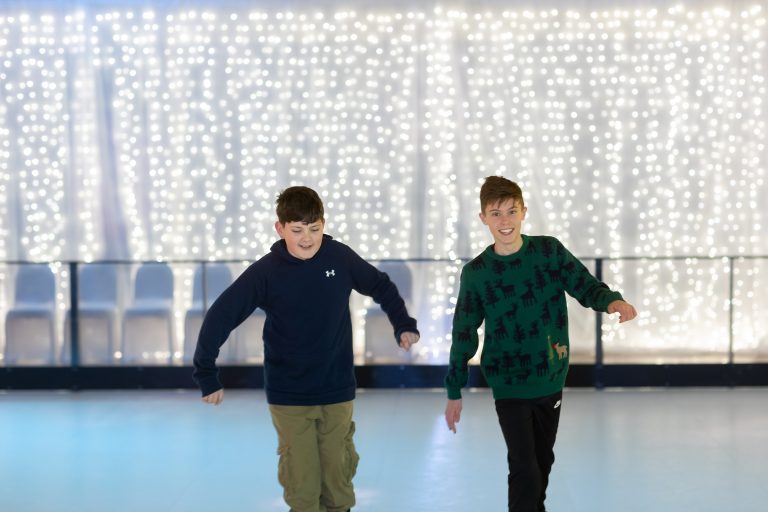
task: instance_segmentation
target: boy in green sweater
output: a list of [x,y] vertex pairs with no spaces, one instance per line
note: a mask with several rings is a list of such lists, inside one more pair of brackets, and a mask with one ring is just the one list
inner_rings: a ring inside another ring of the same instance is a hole
[[499,176],[486,177],[480,192],[481,219],[493,236],[494,244],[462,268],[459,294],[454,314],[449,369],[445,381],[448,397],[445,415],[448,428],[455,433],[462,409],[461,390],[468,381],[468,362],[476,353],[478,346],[478,329],[485,320],[485,336],[480,368],[492,391],[499,423],[508,449],[508,507],[510,512],[543,512],[550,469],[554,461],[554,446],[559,420],[561,400],[569,361],[569,342],[565,291],[584,306],[610,314],[619,313],[621,323],[636,317],[635,308],[597,279],[555,238],[547,236],[527,236],[520,232],[527,211],[521,189],[516,183]]

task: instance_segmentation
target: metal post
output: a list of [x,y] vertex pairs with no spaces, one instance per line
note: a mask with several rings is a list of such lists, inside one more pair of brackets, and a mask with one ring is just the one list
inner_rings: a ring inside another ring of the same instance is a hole
[[203,309],[202,314],[205,315],[209,306],[207,302],[207,295],[208,297],[207,288],[207,266],[206,262],[201,262],[201,275],[202,307]]
[[734,257],[729,257],[729,321],[728,325],[729,329],[728,360],[729,379],[731,386],[733,386],[734,376],[734,296]]
[[[602,313],[598,311],[595,314],[595,359],[594,382],[595,389],[604,389],[603,374],[603,351],[602,328]],[[595,276],[599,281],[603,281],[603,258],[597,258],[595,262]]]
[[71,360],[70,364],[73,371],[79,367],[79,317],[78,266],[78,262],[69,262],[70,282],[70,340]]

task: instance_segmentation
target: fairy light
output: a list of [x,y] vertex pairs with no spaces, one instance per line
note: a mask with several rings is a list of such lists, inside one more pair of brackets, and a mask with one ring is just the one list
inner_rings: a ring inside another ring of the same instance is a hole
[[[764,79],[764,14],[758,6],[737,14],[726,10],[694,12],[678,6],[666,12],[654,11],[584,13],[559,11],[454,14],[435,11],[437,19],[457,21],[451,28],[451,43],[461,45],[457,74],[468,82],[459,108],[447,101],[436,101],[461,121],[441,128],[438,116],[427,120],[433,140],[444,140],[459,132],[467,142],[457,153],[463,161],[459,187],[446,180],[455,167],[437,170],[446,183],[436,195],[461,198],[462,219],[472,220],[483,175],[502,174],[522,183],[529,211],[524,231],[557,235],[575,254],[595,256],[760,253],[766,249],[754,227],[764,224],[757,197],[765,194],[765,125],[762,107],[766,94]],[[689,261],[669,264],[694,273],[674,281],[681,289],[671,295],[701,307],[705,317],[699,324],[702,336],[690,337],[680,331],[684,317],[663,313],[668,297],[659,292],[642,305],[645,326],[652,318],[663,319],[652,336],[646,330],[606,327],[607,349],[616,353],[652,349],[723,355],[723,305],[716,299],[702,304],[698,291],[705,297],[727,297],[722,268]],[[608,281],[621,290],[638,279],[639,268],[619,263],[608,265]],[[477,222],[467,225],[469,248],[458,248],[461,254],[478,254],[490,241],[486,228]],[[429,140],[433,153],[449,158]],[[646,274],[652,287],[664,282]],[[701,282],[710,283],[706,290],[696,290]]]
[[[3,74],[5,78],[2,82],[7,139],[1,147],[6,160],[3,174],[10,174],[4,184],[9,193],[17,195],[21,213],[20,226],[17,235],[21,254],[33,260],[62,258],[65,241],[63,207],[64,194],[63,185],[64,173],[71,163],[65,126],[70,122],[65,103],[66,78],[65,51],[56,38],[56,19],[46,15],[35,17],[24,14],[3,21]],[[14,132],[14,137],[10,139],[10,127]]]
[[98,149],[100,142],[97,129],[97,115],[96,106],[92,99],[92,92],[96,86],[94,79],[95,74],[89,50],[85,19],[85,15],[82,11],[65,17],[63,26],[64,32],[62,42],[67,49],[73,74],[70,78],[70,87],[69,114],[71,118],[71,145],[73,156],[71,175],[75,179],[76,207],[68,210],[68,220],[70,225],[74,224],[70,231],[76,230],[77,247],[68,247],[68,252],[75,252],[73,257],[88,262],[103,256],[103,241],[101,235],[103,229],[102,216],[98,212],[102,211],[101,190],[101,172]]
[[[8,198],[10,187],[10,173],[5,171],[11,167],[11,158],[10,129],[6,123],[0,121],[0,211],[8,212]],[[6,19],[0,15],[0,55],[7,55],[11,31],[14,22],[12,18]],[[0,311],[7,311],[9,305],[8,294],[9,272],[7,266],[0,264]],[[6,58],[0,61],[0,98],[6,93],[5,85],[8,79],[8,70],[10,63]],[[1,215],[0,220],[0,240],[8,240],[12,234],[8,215]],[[6,243],[0,243],[0,260],[7,260],[9,256]],[[0,119],[7,119],[7,107],[5,101],[0,101]],[[0,319],[0,332],[5,333],[5,314]],[[0,362],[4,361],[4,350],[0,354]],[[5,344],[4,338],[0,346]]]
[[[762,7],[698,10],[677,6],[667,9],[584,11],[554,9],[485,11],[437,9],[425,12],[265,11],[115,9],[111,11],[57,15],[1,14],[0,26],[0,208],[9,209],[9,197],[19,198],[18,233],[10,218],[0,218],[0,236],[18,238],[18,247],[0,243],[0,257],[54,260],[70,256],[90,261],[104,255],[102,211],[116,206],[100,203],[105,164],[113,171],[131,259],[252,259],[267,252],[274,239],[274,202],[277,191],[294,184],[314,186],[325,200],[329,231],[368,258],[450,258],[456,265],[425,265],[420,315],[430,319],[439,347],[423,345],[425,359],[443,361],[447,348],[445,330],[457,289],[458,260],[478,254],[491,240],[477,219],[479,186],[486,175],[502,174],[521,183],[529,209],[525,232],[554,234],[579,256],[749,255],[766,253],[765,226],[765,14]],[[722,296],[723,265],[699,260],[657,264],[655,259],[644,266],[610,261],[606,269],[611,284],[631,293],[638,281],[659,293],[642,297],[643,323],[655,333],[651,342],[637,330],[606,331],[606,338],[629,351],[642,347],[663,348],[682,338],[664,293],[696,303],[698,292]],[[745,298],[762,295],[744,278],[738,287],[737,337],[753,348],[761,334]],[[710,334],[695,343],[705,351],[720,351],[721,327],[711,315],[723,306],[714,299],[701,323]],[[102,117],[92,91],[104,91],[110,130],[101,130]],[[764,276],[755,262],[745,259],[736,268],[741,276]],[[670,281],[680,286],[676,293],[666,289]]]
[[[11,142],[10,137],[11,131],[8,123],[0,122],[0,211],[8,212],[8,198],[10,191],[10,181],[11,177],[8,171],[11,167]],[[9,51],[9,47],[12,29],[15,24],[15,19],[11,17],[7,18],[0,15],[0,55],[6,56]],[[8,93],[8,70],[13,65],[9,59],[3,58],[0,62],[0,98]],[[11,235],[11,229],[9,221],[9,215],[1,215],[0,220],[0,240],[8,240]],[[0,242],[0,260],[9,260],[8,244]],[[5,267],[0,267],[0,289],[6,290],[7,273]],[[6,101],[0,101],[0,119],[7,119],[8,113]],[[5,310],[7,306],[7,298],[5,293],[0,293],[0,309]]]
[[[151,99],[159,97],[160,69],[161,60],[159,55],[157,34],[159,27],[151,11],[147,11],[139,18],[130,13],[110,12],[95,15],[91,29],[91,44],[94,56],[94,66],[112,88],[111,107],[113,114],[112,130],[120,205],[124,213],[129,247],[133,258],[139,260],[149,259],[153,254],[153,231],[164,224],[155,225],[158,215],[152,210],[163,206],[152,185],[159,173],[163,174],[168,161],[155,156],[154,152],[162,141],[157,138],[160,127],[157,123],[157,102],[151,104]],[[148,130],[142,121],[142,113],[146,107],[148,114]],[[153,198],[152,209],[146,208]]]

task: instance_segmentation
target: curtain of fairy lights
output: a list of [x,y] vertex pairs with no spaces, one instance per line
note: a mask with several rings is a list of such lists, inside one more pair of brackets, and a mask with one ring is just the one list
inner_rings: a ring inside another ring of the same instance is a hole
[[[446,258],[455,263],[429,266],[423,278],[423,311],[439,324],[451,311],[460,259],[479,253],[489,242],[487,230],[477,221],[479,187],[484,176],[500,173],[522,184],[529,208],[526,231],[556,235],[579,256],[701,256],[766,254],[766,56],[766,15],[762,7],[746,4],[730,10],[688,7],[584,10],[442,9],[378,12],[296,10],[97,8],[54,14],[0,11],[0,258],[8,260],[187,259],[254,259],[265,253],[274,240],[274,200],[280,189],[298,183],[315,187],[326,202],[328,231],[371,259]],[[611,283],[636,294],[642,325],[660,347],[685,333],[670,333],[668,326],[700,310],[704,350],[722,342],[723,289],[731,272],[726,262],[607,263]],[[744,260],[737,265],[738,333],[753,347],[768,335],[757,323],[763,266]],[[623,334],[610,331],[608,339],[621,344]],[[444,339],[442,323],[433,334]]]

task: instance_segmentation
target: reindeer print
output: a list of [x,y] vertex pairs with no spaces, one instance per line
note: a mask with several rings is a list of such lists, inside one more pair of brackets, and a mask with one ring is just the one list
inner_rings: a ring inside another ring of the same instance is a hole
[[479,256],[473,260],[469,263],[470,267],[474,270],[480,270],[485,268],[485,262],[483,256]]
[[522,260],[518,258],[517,258],[508,262],[508,266],[513,270],[517,270],[522,264]]
[[470,315],[476,311],[475,307],[477,304],[477,300],[473,292],[468,292],[465,297],[465,298],[462,302],[462,310],[465,315]]
[[538,337],[539,333],[539,331],[538,322],[534,321],[531,326],[529,333],[530,337],[534,338]]
[[531,358],[530,354],[522,354],[522,350],[518,349],[513,353],[513,357],[518,360],[519,365],[522,367],[529,367],[531,363]]
[[496,322],[496,327],[494,330],[494,336],[500,339],[504,339],[508,337],[508,332],[505,326],[502,318],[498,318]]
[[560,330],[564,329],[567,324],[567,318],[566,314],[562,311],[560,311],[557,318],[556,323],[556,328]]
[[497,280],[495,287],[501,291],[505,299],[507,299],[515,295],[515,286],[511,283],[505,286],[501,280]]
[[499,374],[500,366],[500,362],[499,358],[494,357],[492,364],[485,365],[485,372],[487,376],[495,376]]
[[514,365],[514,361],[517,357],[517,355],[510,355],[509,351],[504,351],[502,355],[502,367],[507,373]]
[[563,358],[567,358],[568,354],[568,347],[566,346],[562,346],[558,343],[553,343],[552,346],[556,353],[558,357],[558,360],[562,360]]
[[533,284],[529,279],[525,283],[527,287],[527,292],[523,293],[521,297],[522,301],[525,306],[529,306],[533,304],[535,300],[535,295],[533,291]]
[[455,363],[450,363],[449,368],[448,377],[449,381],[451,381],[455,382],[458,378],[459,374],[461,373],[459,369]]
[[527,370],[523,372],[516,375],[517,384],[518,383],[522,384],[526,382],[528,382],[527,381],[531,374],[531,370],[527,368]]
[[548,267],[544,269],[549,278],[550,283],[560,282],[560,275],[559,270],[555,268],[550,268]]
[[482,311],[483,309],[483,303],[479,293],[473,293],[472,295],[473,301],[473,305],[476,311]]
[[541,351],[539,355],[541,359],[540,363],[537,364],[536,367],[537,376],[543,376],[549,374],[549,360],[547,352]]
[[548,259],[551,256],[552,252],[552,246],[551,242],[548,238],[544,238],[542,242],[542,252],[544,256]]
[[463,314],[463,301],[461,296],[457,296],[456,303],[454,307],[455,313],[457,316]]
[[519,306],[517,302],[513,303],[510,309],[503,314],[508,318],[513,318],[517,313]]
[[492,265],[492,269],[495,274],[500,275],[504,273],[506,267],[503,261],[497,260],[493,260]]
[[522,344],[525,338],[525,332],[522,327],[518,324],[515,327],[515,328],[513,336],[513,340],[515,343]]
[[469,327],[464,328],[466,329],[461,330],[458,334],[458,341],[463,342],[470,342],[471,340],[471,331]]
[[566,345],[560,345],[560,343],[553,343],[551,348],[555,349],[555,353],[557,353],[557,358],[559,359],[563,359],[564,357],[568,357],[568,346]]
[[550,324],[552,319],[551,316],[547,303],[544,303],[543,305],[541,318],[542,322],[542,324],[546,326]]
[[487,303],[491,305],[492,306],[496,304],[499,300],[494,291],[490,283],[486,283],[485,289],[486,299]]

